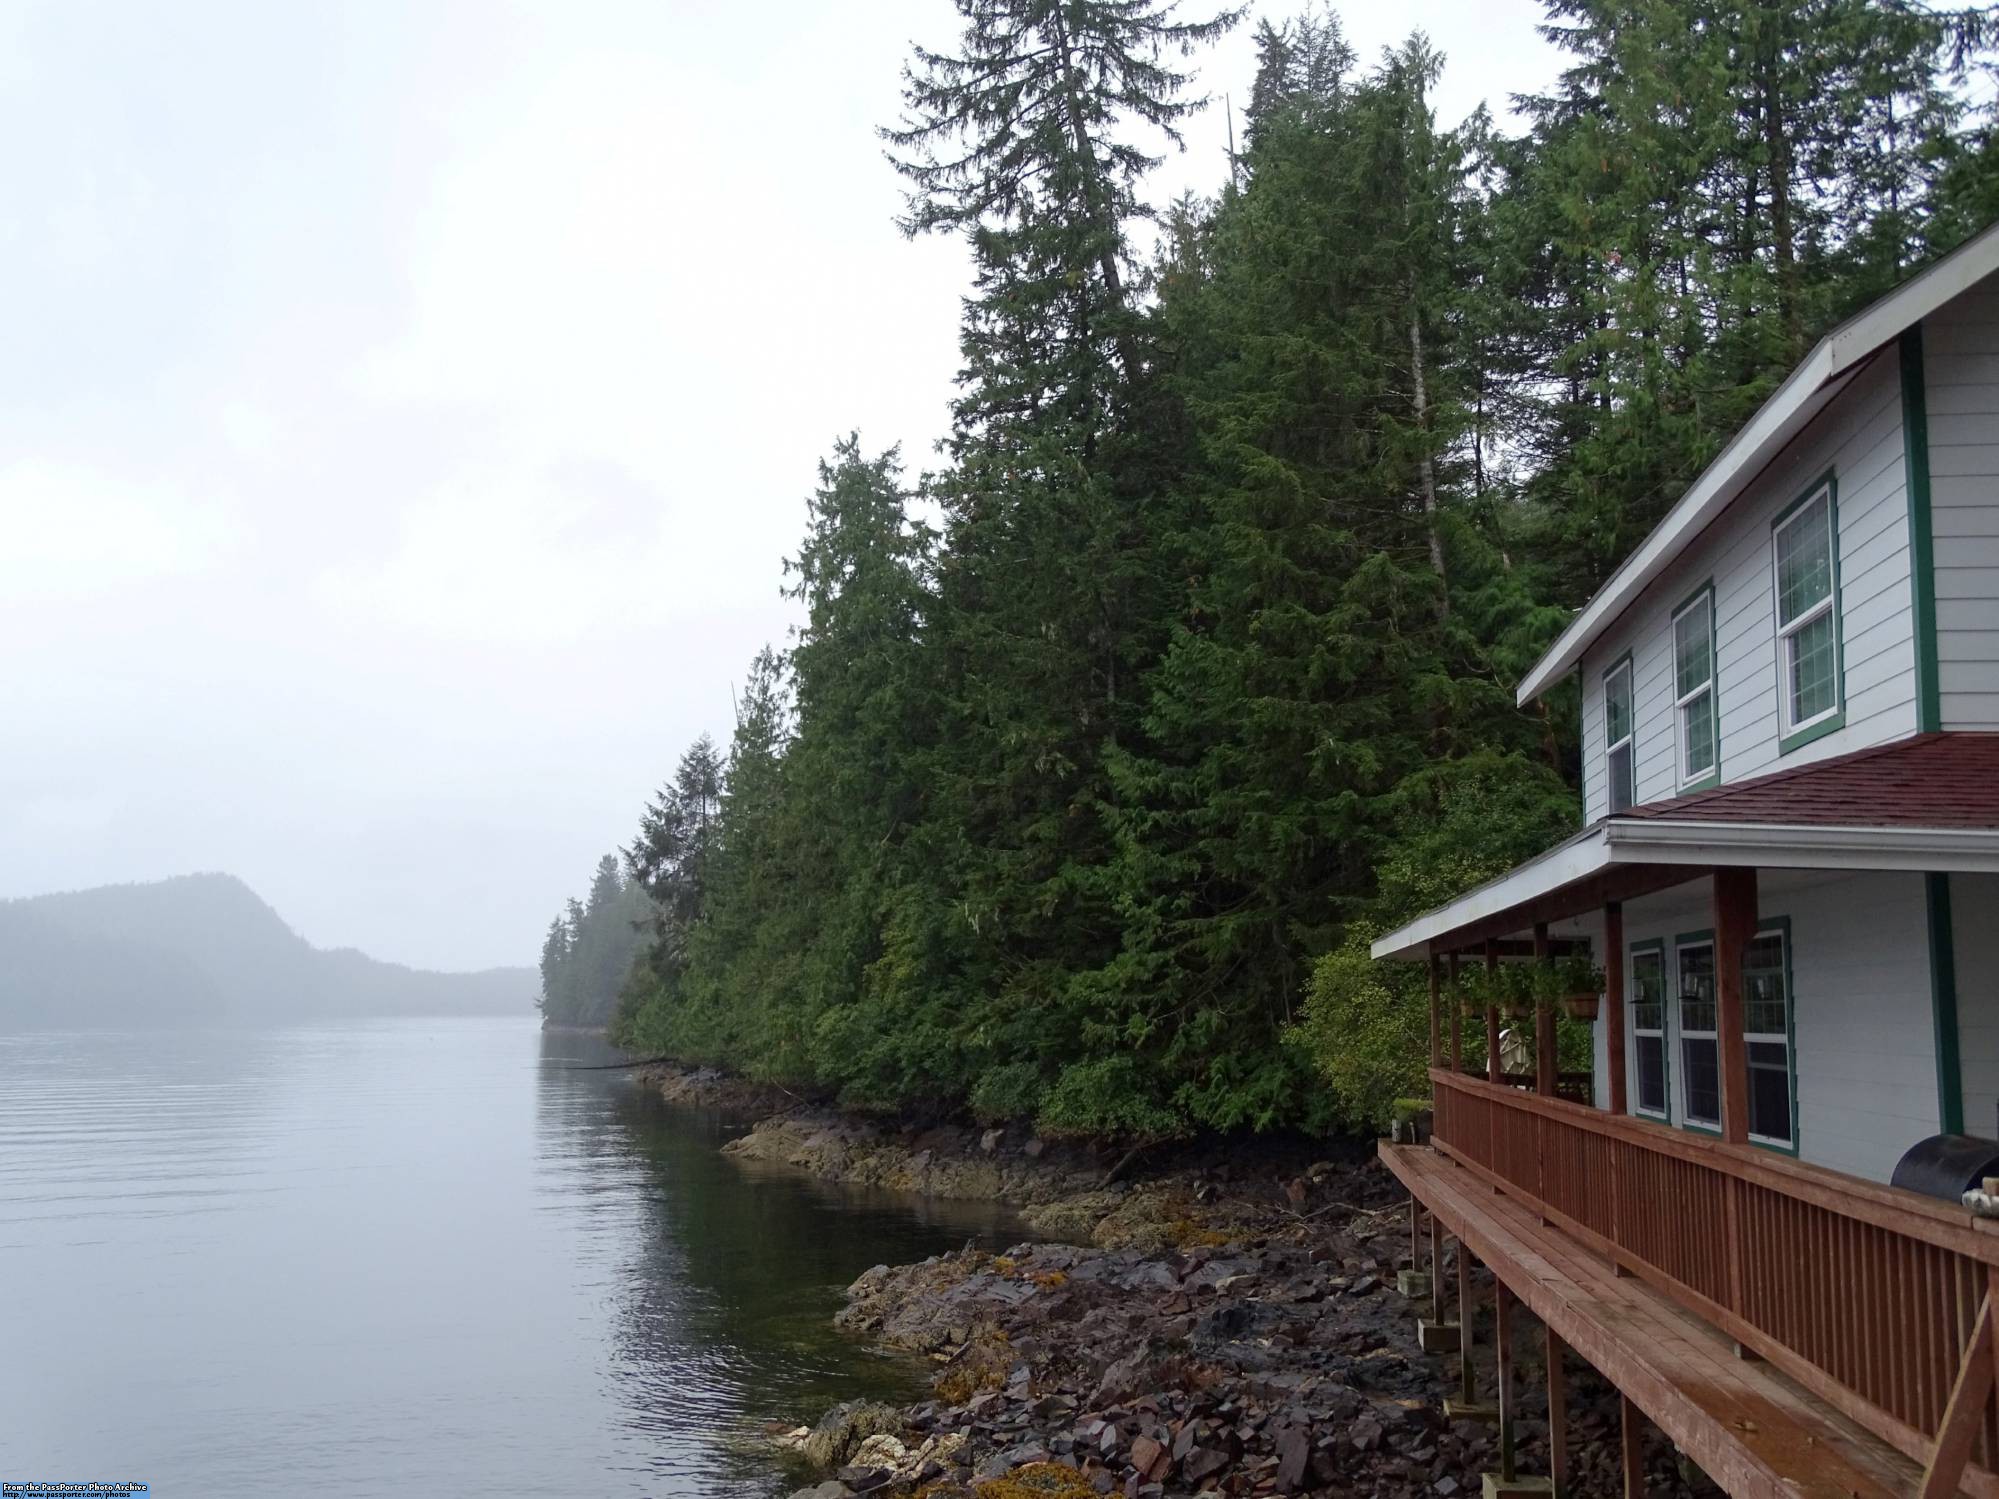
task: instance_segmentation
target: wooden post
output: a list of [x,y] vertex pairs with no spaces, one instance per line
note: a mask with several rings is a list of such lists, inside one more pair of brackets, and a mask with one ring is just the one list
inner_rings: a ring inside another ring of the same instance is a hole
[[1430,1068],[1440,1068],[1442,1059],[1440,1002],[1441,1004],[1441,957],[1433,951],[1428,957]]
[[1919,1490],[1920,1499],[1944,1499],[1959,1492],[1959,1483],[1991,1403],[1995,1379],[1995,1319],[1994,1292],[1999,1289],[1999,1270],[1988,1272],[1988,1288],[1960,1364]]
[[1422,1264],[1421,1253],[1421,1204],[1412,1192],[1410,1199],[1410,1269],[1412,1273],[1420,1273]]
[[1645,1482],[1642,1449],[1642,1413],[1629,1397],[1621,1394],[1621,1451],[1624,1499],[1645,1499]]
[[1512,1390],[1511,1294],[1503,1281],[1495,1275],[1495,1334],[1498,1428],[1500,1456],[1500,1481],[1510,1485],[1516,1477],[1514,1420]]
[[1546,1373],[1548,1412],[1550,1474],[1554,1499],[1561,1499],[1568,1493],[1566,1439],[1566,1392],[1563,1362],[1566,1344],[1551,1327],[1546,1328]]
[[1432,1321],[1440,1323],[1445,1322],[1444,1262],[1441,1225],[1433,1209],[1430,1215],[1430,1304]]
[[1460,1400],[1468,1408],[1476,1403],[1475,1374],[1472,1352],[1473,1336],[1473,1304],[1470,1268],[1471,1258],[1467,1243],[1460,1237],[1457,1248],[1457,1306],[1460,1329]]
[[[1556,1043],[1555,1010],[1552,1002],[1537,1001],[1535,1008],[1536,1067],[1536,1092],[1542,1096],[1554,1096],[1557,1091],[1559,1060]],[[1540,921],[1533,926],[1534,961],[1538,971],[1551,961],[1548,924]]]
[[[1502,1081],[1500,1053],[1500,1022],[1498,1005],[1488,1002],[1485,1013],[1487,1049],[1487,1080],[1496,1084]],[[1485,967],[1489,975],[1497,971],[1500,965],[1497,939],[1487,939],[1485,946]]]
[[1603,910],[1605,996],[1604,1001],[1606,1054],[1608,1067],[1608,1109],[1620,1115],[1628,1113],[1626,1044],[1625,1037],[1626,976],[1623,916],[1621,902],[1607,902]]
[[1718,1046],[1723,1140],[1734,1144],[1748,1142],[1748,1075],[1746,1055],[1743,969],[1746,950],[1757,925],[1756,871],[1752,868],[1716,868],[1713,874],[1713,900]]
[[1452,993],[1449,1022],[1450,1058],[1450,1067],[1453,1074],[1460,1074],[1463,1069],[1462,1024],[1462,1009],[1458,996],[1458,985],[1460,970],[1460,954],[1454,950],[1449,956],[1449,974]]

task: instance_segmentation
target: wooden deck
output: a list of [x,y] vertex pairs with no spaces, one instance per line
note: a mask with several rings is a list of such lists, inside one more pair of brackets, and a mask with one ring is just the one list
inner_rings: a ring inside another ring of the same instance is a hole
[[1764,1362],[1741,1358],[1726,1336],[1639,1279],[1617,1273],[1611,1262],[1432,1148],[1382,1144],[1381,1158],[1418,1200],[1560,1338],[1613,1382],[1715,1481],[1737,1499],[1883,1499],[1917,1493],[1923,1476],[1918,1465]]

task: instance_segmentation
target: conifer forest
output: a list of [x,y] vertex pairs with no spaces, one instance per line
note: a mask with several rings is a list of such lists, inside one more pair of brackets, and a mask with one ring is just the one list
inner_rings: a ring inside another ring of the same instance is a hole
[[[1203,1131],[1360,1125],[1422,1082],[1424,980],[1364,961],[1369,935],[1545,849],[1579,821],[1573,687],[1548,710],[1515,708],[1516,679],[1815,340],[1843,317],[1999,216],[1988,14],[1885,0],[1551,0],[1544,23],[1564,62],[1551,91],[1446,127],[1431,104],[1445,49],[1419,34],[1385,55],[1357,56],[1332,9],[1258,24],[1253,79],[1208,77],[1203,52],[1241,16],[1151,0],[959,0],[956,43],[909,56],[900,111],[880,134],[906,189],[905,232],[961,237],[972,257],[950,437],[934,455],[840,437],[821,462],[795,552],[772,570],[800,611],[797,633],[746,664],[732,726],[685,749],[593,899],[633,936],[599,933],[562,1012],[603,1018],[626,1047],[816,1090],[860,1107],[1034,1122],[1042,1131],[1154,1139]],[[1234,149],[1206,196],[1145,202],[1145,172],[1194,109],[1232,94]],[[581,906],[551,932],[545,973],[593,930]]]

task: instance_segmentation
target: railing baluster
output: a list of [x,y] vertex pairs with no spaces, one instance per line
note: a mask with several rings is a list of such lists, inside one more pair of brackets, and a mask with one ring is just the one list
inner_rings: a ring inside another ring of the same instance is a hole
[[[1921,1199],[1724,1144],[1439,1070],[1436,1074],[1435,1139],[1539,1212],[1575,1222],[1600,1242],[1653,1267],[1668,1293],[1724,1308],[1743,1337],[1856,1418],[1907,1451],[1936,1434],[1989,1274],[1999,1270],[1999,1238]],[[1988,1474],[1999,1455],[1998,1407],[1979,1420],[1972,1458]]]

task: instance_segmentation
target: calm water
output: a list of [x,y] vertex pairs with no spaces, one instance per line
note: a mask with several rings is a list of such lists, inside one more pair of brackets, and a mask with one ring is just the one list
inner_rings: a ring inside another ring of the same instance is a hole
[[921,1372],[838,1337],[827,1324],[843,1285],[867,1266],[1005,1236],[1005,1224],[745,1172],[716,1153],[720,1123],[663,1106],[619,1073],[565,1070],[563,1062],[607,1059],[589,1037],[541,1035],[530,1019],[362,1022],[259,1032],[0,1034],[0,1479],[147,1480],[166,1499],[190,1495],[455,1493],[761,1496],[786,1490],[754,1435],[768,1419],[806,1420],[839,1397],[910,1393]]

